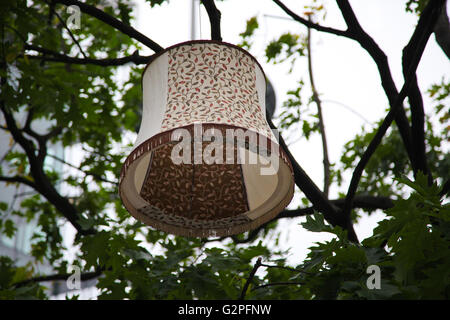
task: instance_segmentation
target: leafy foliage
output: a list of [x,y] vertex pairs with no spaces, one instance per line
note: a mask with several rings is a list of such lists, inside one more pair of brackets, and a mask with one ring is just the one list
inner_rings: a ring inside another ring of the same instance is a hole
[[[401,189],[392,183],[392,177],[399,177],[410,173],[409,163],[398,129],[394,127],[389,130],[387,135],[370,160],[365,169],[365,175],[363,176],[359,186],[360,192],[375,195],[383,195],[398,194],[402,193]],[[436,126],[431,123],[429,118],[426,123],[425,139],[428,147],[427,154],[428,161],[432,174],[443,182],[450,178],[450,159],[445,141],[448,140],[448,112],[445,112],[445,108],[442,100],[448,98],[448,91],[445,91],[446,85],[442,83],[441,85],[433,85],[429,92],[430,96],[435,98],[437,105],[435,106],[436,116],[440,115],[439,122],[443,125],[441,131],[436,133]],[[366,147],[376,132],[372,131],[366,132],[362,127],[362,132],[356,135],[354,139],[345,144],[343,153],[341,157],[342,168],[337,168],[334,173],[335,176],[342,176],[343,172],[351,170],[356,164],[362,155]]]
[[35,283],[14,287],[14,284],[19,283],[29,278],[33,273],[31,266],[15,267],[13,261],[9,258],[1,255],[0,260],[0,299],[6,299],[10,300],[15,299],[23,300],[36,299],[43,299],[47,297],[42,287]]
[[[298,266],[287,266],[286,253],[278,248],[280,239],[273,222],[249,242],[250,233],[227,239],[198,240],[172,236],[147,227],[131,218],[117,195],[117,183],[122,163],[139,124],[142,101],[140,82],[142,66],[100,66],[88,63],[68,63],[52,61],[51,54],[29,48],[44,48],[65,56],[98,59],[130,56],[140,48],[140,44],[89,14],[82,14],[82,28],[69,31],[63,23],[68,16],[65,6],[38,1],[17,0],[0,2],[1,41],[0,56],[1,108],[13,116],[21,133],[30,141],[33,156],[40,154],[42,135],[49,135],[42,163],[36,163],[12,136],[1,118],[2,129],[8,136],[9,142],[6,154],[1,157],[0,176],[17,177],[30,184],[44,181],[45,188],[26,189],[19,199],[19,182],[8,182],[7,186],[14,189],[17,195],[12,203],[0,202],[0,233],[2,237],[13,238],[17,230],[16,218],[36,225],[30,238],[33,263],[21,265],[7,257],[0,257],[0,299],[48,299],[49,291],[37,281],[36,265],[47,262],[58,275],[67,274],[71,265],[78,265],[83,272],[98,272],[99,299],[238,299],[258,257],[265,263],[251,281],[246,299],[406,299],[449,298],[449,206],[439,194],[437,185],[429,186],[421,174],[413,181],[407,179],[411,172],[398,132],[392,129],[369,163],[359,191],[374,195],[398,196],[395,206],[385,212],[387,217],[362,244],[350,243],[343,229],[328,225],[320,214],[308,215],[302,226],[310,231],[332,233],[334,238],[311,247],[307,259]],[[450,160],[443,145],[448,135],[448,84],[444,79],[428,91],[436,103],[436,113],[444,130],[436,134],[434,118],[427,122],[427,146],[431,169],[440,183],[448,179]],[[311,100],[305,103],[304,83],[300,80],[297,87],[289,90],[280,115],[281,129],[300,128],[306,138],[318,131],[316,115],[309,109]],[[290,62],[293,67],[305,54],[305,35],[285,32],[267,45],[265,52],[267,60],[274,63]],[[340,166],[333,173],[339,186],[344,172],[353,168],[374,133],[363,131],[345,146]],[[131,1],[109,1],[96,0],[88,2],[127,25],[133,22],[133,6]],[[61,209],[61,202],[76,213],[79,229],[68,245],[76,249],[70,259],[63,227],[68,223],[66,211]],[[382,271],[381,290],[369,290],[366,285],[368,265],[379,265]],[[241,46],[250,50],[258,21],[255,16],[247,21]],[[315,14],[324,12],[323,6],[315,3],[303,9]],[[72,151],[73,158],[58,157],[57,153],[62,147]],[[164,4],[163,0],[146,0],[151,7]],[[43,169],[37,182],[34,167],[40,165]],[[274,245],[269,245],[261,239],[273,237]],[[47,189],[53,189],[62,199],[56,199]],[[408,196],[404,186],[410,186],[414,191]],[[392,184],[392,177],[397,177],[398,184]],[[119,75],[128,74],[124,81]]]
[[[396,201],[394,207],[386,211],[387,217],[375,228],[372,236],[364,240],[361,245],[349,242],[343,230],[338,227],[332,227],[324,222],[322,215],[318,214],[308,218],[301,226],[313,232],[328,232],[334,234],[335,238],[311,248],[307,258],[297,269],[306,271],[295,276],[295,280],[300,280],[305,291],[310,292],[313,298],[320,299],[448,299],[450,292],[450,273],[447,268],[450,261],[450,239],[448,235],[450,208],[449,203],[444,203],[439,195],[440,189],[435,185],[429,187],[426,177],[420,174],[415,182],[405,178],[398,179],[399,183],[410,186],[414,190],[409,198]],[[367,268],[370,264],[381,267],[381,289],[369,289],[367,285]]]

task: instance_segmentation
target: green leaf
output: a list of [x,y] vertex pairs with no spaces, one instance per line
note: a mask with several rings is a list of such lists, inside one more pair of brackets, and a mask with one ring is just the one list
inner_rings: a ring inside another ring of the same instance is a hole
[[86,231],[87,230],[91,229],[95,224],[96,223],[95,219],[91,216],[87,217],[89,218],[81,218],[77,221],[82,228],[82,229]]
[[6,211],[8,208],[8,204],[5,202],[0,202],[0,211]]
[[365,254],[367,262],[367,265],[378,265],[379,263],[383,261],[387,258],[387,254],[384,249],[376,247],[375,248],[371,248],[363,247]]
[[251,37],[254,33],[254,32],[259,26],[256,15],[255,16],[246,21],[246,30],[238,35],[244,38]]
[[8,219],[4,221],[3,226],[3,232],[8,238],[12,238],[17,230],[17,228],[15,224],[11,219]]
[[142,247],[142,250],[136,250],[125,248],[126,249],[122,249],[123,254],[124,254],[132,259],[136,261],[141,260],[150,260],[152,256],[144,249]]
[[397,295],[401,293],[401,292],[397,286],[390,283],[391,282],[385,281],[382,277],[381,280],[380,289],[368,289],[366,286],[362,286],[362,289],[357,291],[358,296],[369,300],[380,299],[384,300],[385,299],[392,299]]
[[109,249],[110,234],[105,231],[101,231],[96,234],[83,238],[83,242],[81,247],[86,264],[86,268],[101,266],[105,266],[107,259],[109,256],[108,247]]
[[273,59],[278,56],[281,52],[282,48],[282,44],[280,42],[274,41],[270,43],[269,44],[266,48],[265,53],[268,60],[269,62],[272,58]]
[[330,227],[325,224],[323,216],[317,212],[314,212],[313,216],[309,215],[306,216],[306,222],[300,224],[304,227],[304,228],[310,231],[315,232],[319,232],[328,231]]

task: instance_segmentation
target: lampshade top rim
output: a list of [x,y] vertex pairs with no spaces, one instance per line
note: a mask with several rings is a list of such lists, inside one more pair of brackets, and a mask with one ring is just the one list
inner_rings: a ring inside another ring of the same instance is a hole
[[214,44],[226,46],[236,49],[242,52],[248,56],[254,61],[261,71],[263,73],[265,81],[267,82],[267,77],[261,65],[258,61],[254,56],[244,49],[236,45],[226,42],[214,40],[206,40],[191,40],[175,44],[164,49],[158,52],[151,56],[149,62],[145,66],[143,70],[141,79],[143,79],[143,75],[144,75],[149,65],[150,65],[159,57],[169,51],[178,47],[190,45],[195,44]]

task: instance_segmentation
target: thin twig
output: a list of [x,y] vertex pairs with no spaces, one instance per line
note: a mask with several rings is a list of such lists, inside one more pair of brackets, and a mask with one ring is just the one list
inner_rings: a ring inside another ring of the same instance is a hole
[[302,270],[300,270],[293,268],[284,266],[272,265],[262,264],[264,263],[261,264],[262,267],[271,268],[276,268],[290,271],[294,272],[308,274],[310,275],[313,274]]
[[65,22],[58,13],[54,9],[54,4],[53,7],[50,3],[46,2],[49,4],[50,8],[57,17],[58,19],[66,30],[68,31],[69,35],[74,43],[76,44],[84,58],[88,58],[87,57],[80,44],[73,34],[72,32]]
[[272,282],[274,283],[269,283],[255,287],[252,290],[252,291],[267,287],[271,286],[288,285],[303,285],[306,283],[302,282]]
[[108,183],[118,185],[118,182],[112,181],[102,177],[100,175],[94,174],[96,173],[87,172],[79,167],[68,162],[56,156],[51,154],[47,154],[47,156],[52,158],[62,163],[83,173],[88,176],[91,176],[97,180]]
[[242,290],[241,295],[239,299],[242,300],[244,300],[249,286],[254,277],[256,272],[261,265],[261,257],[259,257],[256,262],[247,279]]
[[361,114],[358,112],[353,108],[345,104],[338,101],[327,99],[325,100],[321,100],[322,102],[327,103],[332,103],[341,106],[351,112],[362,120],[367,124],[372,125],[372,123],[366,118]]
[[[317,106],[317,110],[319,125],[319,129],[322,141],[323,159],[324,183],[323,193],[328,199],[329,193],[330,181],[330,164],[328,152],[327,137],[326,138],[325,126],[322,111],[322,107],[321,100],[318,93],[315,85],[312,64],[311,36],[311,29],[309,26],[307,29],[307,49],[308,71],[312,93],[312,97]],[[308,16],[308,20],[311,21],[311,16]]]

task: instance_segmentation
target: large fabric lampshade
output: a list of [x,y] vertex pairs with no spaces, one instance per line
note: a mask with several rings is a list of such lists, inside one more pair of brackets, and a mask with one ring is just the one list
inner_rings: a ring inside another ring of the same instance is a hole
[[154,56],[143,72],[143,111],[140,129],[132,151],[125,161],[120,178],[119,193],[125,207],[135,218],[162,231],[184,236],[201,237],[233,235],[253,229],[273,218],[288,205],[293,196],[294,184],[291,164],[265,119],[265,101],[266,79],[263,71],[255,58],[241,48],[223,42],[207,41],[192,41],[175,45]]

